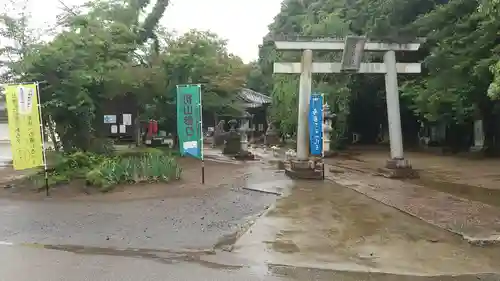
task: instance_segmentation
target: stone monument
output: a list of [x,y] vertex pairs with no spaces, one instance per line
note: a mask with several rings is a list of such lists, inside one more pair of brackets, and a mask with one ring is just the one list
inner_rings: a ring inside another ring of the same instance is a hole
[[486,146],[485,143],[485,135],[483,125],[483,120],[481,119],[478,119],[474,120],[474,125],[473,138],[474,142],[472,147],[470,147],[470,152],[474,157],[478,157],[479,158],[485,155]]
[[241,146],[240,139],[240,135],[237,131],[236,128],[237,122],[234,118],[227,123],[230,125],[230,129],[228,133],[226,133],[226,137],[224,141],[224,145],[223,152],[224,155],[228,155],[235,156],[239,154]]
[[227,132],[225,132],[224,128],[225,124],[225,120],[221,120],[216,126],[214,129],[213,138],[213,146],[216,147],[224,144],[224,141],[227,136]]
[[326,104],[325,102],[324,109],[324,118],[323,129],[324,133],[323,140],[323,156],[326,157],[330,157],[334,156],[335,152],[331,150],[331,134],[333,130],[333,123],[336,116],[337,115],[330,112],[330,107],[327,102]]
[[254,160],[255,156],[249,151],[249,148],[248,133],[252,131],[252,130],[249,125],[252,117],[252,115],[247,112],[244,112],[243,116],[241,118],[241,124],[239,129],[238,130],[240,134],[240,149],[237,155],[235,155],[235,158],[239,160]]

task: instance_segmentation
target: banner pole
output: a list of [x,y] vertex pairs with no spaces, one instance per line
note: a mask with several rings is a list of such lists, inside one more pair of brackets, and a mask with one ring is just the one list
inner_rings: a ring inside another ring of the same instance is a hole
[[204,145],[203,126],[203,118],[202,103],[201,84],[198,84],[199,90],[199,99],[200,105],[199,103],[200,125],[200,138],[201,145],[200,149],[201,163],[201,180],[202,184],[205,184],[205,174],[204,155]]
[[45,187],[46,192],[46,196],[49,196],[49,185],[48,176],[47,159],[46,155],[45,138],[43,122],[42,115],[41,101],[40,96],[40,91],[39,84],[40,83],[36,82],[36,87],[38,103],[38,107],[40,123],[41,134],[42,146],[42,151],[44,167]]

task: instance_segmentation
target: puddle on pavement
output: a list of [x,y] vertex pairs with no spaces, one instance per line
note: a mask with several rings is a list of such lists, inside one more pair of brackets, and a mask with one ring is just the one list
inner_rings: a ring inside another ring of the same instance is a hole
[[263,182],[253,183],[250,182],[246,184],[245,189],[271,194],[278,195],[283,195],[288,191],[292,184],[292,181],[287,179],[283,179],[285,180],[275,180]]
[[270,245],[274,251],[282,253],[293,253],[300,252],[300,250],[296,244],[291,240],[282,240],[278,239],[272,242],[264,242]]
[[179,251],[165,250],[149,249],[127,248],[120,249],[118,248],[109,248],[73,245],[52,245],[30,244],[25,244],[24,246],[36,248],[41,248],[50,250],[54,250],[84,255],[95,255],[108,256],[125,257],[146,259],[166,264],[173,264],[183,262],[189,262],[198,264],[208,268],[219,269],[239,269],[243,266],[230,265],[213,262],[203,258],[207,256],[215,255],[214,250],[191,250]]
[[350,281],[475,281],[479,280],[490,281],[495,281],[499,280],[499,276],[488,274],[448,276],[416,276],[369,272],[340,271],[332,270],[315,269],[298,267],[292,267],[280,265],[268,265],[268,272],[276,276],[285,277],[288,279],[300,281],[306,280],[329,281],[333,280]]
[[328,182],[306,181],[297,181],[290,195],[278,201],[275,208],[271,210],[252,227],[253,233],[240,238],[235,246],[235,252],[241,256],[271,263],[352,271],[361,271],[366,270],[418,275],[451,274],[486,272],[496,272],[500,270],[500,253],[498,249],[473,247],[459,237],[378,202],[347,188]]
[[244,188],[255,192],[259,192],[277,195],[284,195],[288,194],[293,184],[292,180],[285,176],[284,172],[278,170],[274,167],[272,163],[265,163],[265,162],[260,165],[252,165],[248,166],[247,171],[247,176],[245,180]]
[[440,181],[433,180],[426,177],[422,177],[418,179],[407,180],[408,182],[429,188],[435,190],[453,195],[470,200],[477,201],[494,206],[500,207],[500,189],[492,189],[469,185],[450,182]]

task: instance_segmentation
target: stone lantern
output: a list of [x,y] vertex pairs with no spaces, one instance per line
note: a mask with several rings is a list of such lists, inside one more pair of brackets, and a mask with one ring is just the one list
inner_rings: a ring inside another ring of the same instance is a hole
[[241,151],[247,152],[248,150],[248,133],[252,131],[252,130],[249,125],[252,118],[252,115],[247,112],[244,112],[243,116],[239,119],[241,119],[241,124],[239,129],[238,130],[240,134],[241,139],[240,141],[241,147]]
[[242,116],[240,118],[241,122],[240,129],[239,127],[238,131],[240,134],[240,148],[239,153],[235,156],[237,159],[244,160],[252,160],[255,158],[253,154],[248,150],[249,146],[249,143],[248,138],[249,132],[252,132],[253,130],[250,126],[250,120],[252,119],[252,115],[247,112],[244,112]]
[[331,149],[331,135],[333,131],[333,123],[336,117],[336,114],[330,112],[330,107],[327,102],[323,107],[324,120],[323,127],[324,134],[323,139],[323,151],[324,157],[331,157],[334,153]]

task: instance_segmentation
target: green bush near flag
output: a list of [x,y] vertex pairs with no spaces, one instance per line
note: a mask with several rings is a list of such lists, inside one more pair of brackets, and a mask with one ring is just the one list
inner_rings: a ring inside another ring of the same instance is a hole
[[[182,170],[176,160],[178,153],[170,151],[165,151],[153,148],[140,148],[138,149],[131,149],[121,152],[117,151],[112,155],[102,155],[80,151],[68,154],[59,154],[54,156],[54,163],[49,172],[49,184],[57,189],[57,186],[68,184],[73,181],[80,181],[85,182],[87,186],[94,187],[103,192],[111,191],[116,185],[161,182],[165,183],[180,179]],[[30,176],[27,180],[36,188],[43,188],[44,184],[43,172]]]

